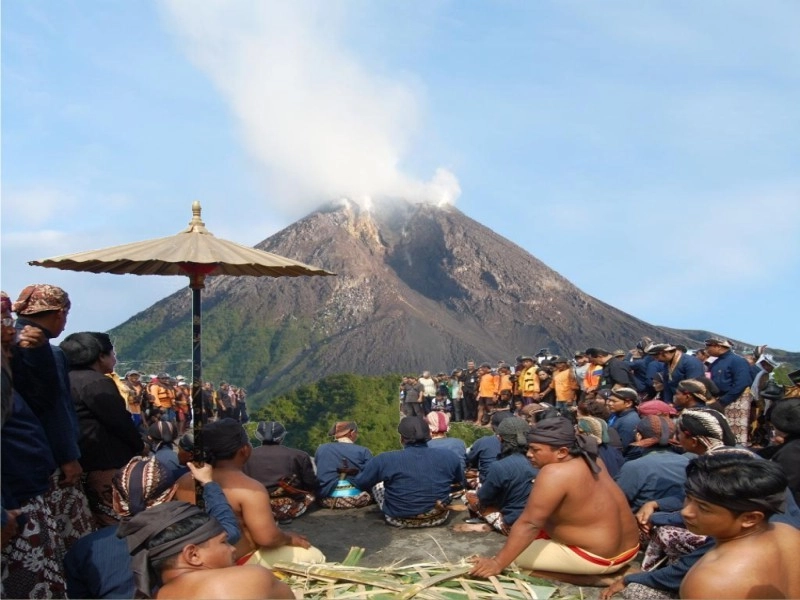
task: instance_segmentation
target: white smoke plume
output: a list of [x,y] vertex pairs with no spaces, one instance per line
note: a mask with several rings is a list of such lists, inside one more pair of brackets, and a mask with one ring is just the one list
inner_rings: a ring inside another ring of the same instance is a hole
[[456,175],[444,168],[437,168],[430,181],[421,181],[401,171],[401,163],[411,150],[410,139],[419,126],[421,109],[416,84],[383,74],[369,72],[343,44],[346,3],[272,0],[164,0],[167,14],[191,60],[208,75],[228,103],[239,124],[244,145],[264,172],[272,205],[289,213],[316,208],[321,201],[344,196],[368,208],[370,201],[386,197],[399,197],[438,204],[453,204],[461,193]]

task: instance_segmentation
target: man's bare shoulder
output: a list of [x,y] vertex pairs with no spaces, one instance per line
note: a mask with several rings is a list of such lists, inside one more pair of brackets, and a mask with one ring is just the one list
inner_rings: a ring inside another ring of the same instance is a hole
[[163,587],[157,594],[157,598],[161,599],[172,598],[197,599],[214,598],[220,600],[238,600],[284,597],[291,598],[295,597],[285,595],[275,596],[273,592],[276,582],[276,578],[272,572],[264,567],[256,565],[246,565],[196,571],[183,576]]

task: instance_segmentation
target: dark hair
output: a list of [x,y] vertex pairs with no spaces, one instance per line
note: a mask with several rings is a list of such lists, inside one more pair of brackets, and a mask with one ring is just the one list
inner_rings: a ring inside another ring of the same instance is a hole
[[584,353],[586,357],[592,358],[596,358],[601,356],[605,356],[611,354],[607,350],[600,348],[596,348],[592,347],[587,349]]
[[599,418],[607,421],[610,415],[610,410],[604,402],[599,402],[595,400],[585,400],[580,403],[579,407],[589,416]]
[[61,342],[60,347],[66,357],[70,367],[77,368],[85,368],[91,366],[103,355],[110,354],[114,349],[113,344],[109,335],[101,332],[81,332],[70,334]]
[[[151,538],[147,543],[147,550],[151,549],[180,538],[187,535],[207,523],[211,518],[207,513],[199,513],[183,519],[166,527],[166,528]],[[157,559],[152,560],[149,565],[152,573],[160,584],[162,583],[160,575],[165,568],[173,566],[182,549],[176,549],[175,554]]]
[[780,504],[783,499],[787,485],[787,478],[781,467],[777,463],[760,459],[748,451],[733,450],[708,453],[690,461],[686,468],[686,494],[726,508],[735,514],[756,510],[760,511],[768,518],[777,512],[781,512]]

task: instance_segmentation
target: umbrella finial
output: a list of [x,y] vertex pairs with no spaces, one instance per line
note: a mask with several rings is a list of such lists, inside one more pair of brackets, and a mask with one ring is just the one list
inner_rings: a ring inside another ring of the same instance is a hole
[[199,201],[194,201],[192,204],[192,210],[193,216],[189,224],[188,229],[184,232],[191,232],[208,233],[206,229],[205,230],[205,225],[201,218],[201,206]]

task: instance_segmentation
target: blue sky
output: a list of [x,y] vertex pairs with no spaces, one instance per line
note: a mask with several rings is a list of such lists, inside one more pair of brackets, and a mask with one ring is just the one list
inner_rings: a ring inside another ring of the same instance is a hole
[[253,245],[332,199],[346,196],[364,204],[395,195],[433,203],[449,202],[539,258],[589,294],[655,325],[711,330],[750,343],[800,351],[800,320],[796,315],[800,265],[800,4],[793,1],[498,1],[494,2],[250,1],[7,0],[2,9],[2,287],[13,297],[29,282],[52,282],[70,291],[74,305],[67,331],[110,329],[187,283],[183,279],[70,273],[27,266],[29,260],[177,233],[189,221],[191,201],[200,199],[208,228],[219,236]]

